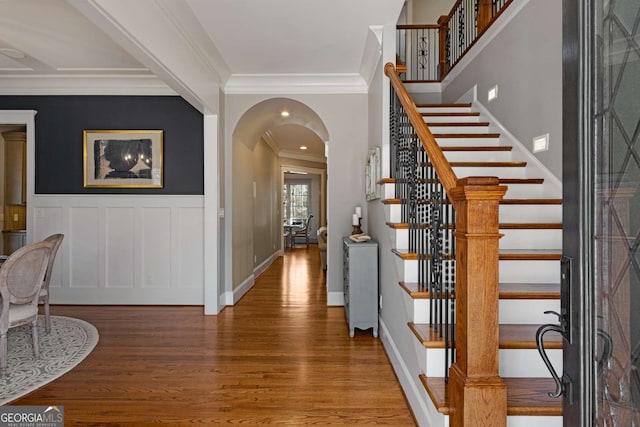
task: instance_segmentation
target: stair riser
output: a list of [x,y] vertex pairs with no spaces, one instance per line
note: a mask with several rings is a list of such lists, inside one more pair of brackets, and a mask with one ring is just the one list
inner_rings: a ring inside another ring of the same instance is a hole
[[500,138],[489,137],[483,138],[466,138],[462,137],[458,138],[445,138],[436,136],[436,142],[442,147],[454,146],[457,147],[462,146],[495,145],[500,145]]
[[531,222],[546,223],[562,223],[562,205],[506,205],[500,205],[499,214],[499,223],[527,223]]
[[551,194],[547,194],[544,184],[500,184],[508,187],[505,197],[510,198],[518,199],[543,198],[559,198],[562,196]]
[[507,300],[499,300],[499,323],[504,324],[537,324],[554,323],[554,318],[544,312],[548,311],[554,311],[559,312],[560,308],[560,299],[546,300]]
[[512,160],[512,153],[509,151],[443,151],[444,155],[449,162],[462,162],[466,161],[489,162],[507,162]]
[[563,427],[563,416],[507,416],[507,423],[506,427],[542,427]]
[[417,110],[421,113],[468,113],[472,112],[471,107],[465,106],[458,106],[454,107],[418,107]]
[[505,283],[559,283],[560,279],[560,261],[525,261],[499,260],[499,281]]
[[460,178],[475,176],[496,176],[502,178],[527,178],[526,173],[526,167],[463,167],[456,166],[452,168],[457,177]]
[[[505,377],[521,377],[544,378],[549,377],[549,372],[541,358],[537,349],[529,349],[525,350],[515,349],[501,349],[499,352],[499,375]],[[416,343],[421,346],[420,368],[426,376],[442,377],[445,373],[445,350],[441,348],[426,348],[416,339]],[[562,372],[562,350],[547,350],[548,355],[557,372]]]
[[428,126],[430,130],[433,134],[472,134],[489,133],[490,131],[488,125],[460,126],[455,126],[439,125],[432,121],[432,124]]
[[[554,194],[546,194],[544,184],[508,184],[508,191],[507,192],[506,197],[519,199],[534,198],[560,198],[562,195]],[[383,199],[392,199],[396,197],[395,190],[395,183],[385,183],[383,186]],[[507,185],[507,184],[500,184],[503,185]]]
[[505,235],[499,241],[499,245],[500,249],[519,249],[523,248],[532,249],[562,249],[562,229],[509,229],[499,231]]
[[[500,232],[504,235],[499,242],[500,249],[519,249],[525,247],[529,249],[562,249],[562,229],[501,229]],[[409,246],[408,237],[409,239],[409,230],[405,229],[391,229],[394,247],[398,249],[407,249]]]
[[[528,349],[524,350],[520,349],[501,349],[499,352],[499,368],[500,376],[507,377],[528,377],[545,378],[550,376],[549,371],[543,361],[537,349]],[[561,349],[547,349],[546,351],[552,364],[556,369],[557,372],[562,372],[563,362],[563,353]]]
[[[540,300],[529,300],[504,299],[499,301],[499,323],[504,324],[537,324],[552,323],[555,319],[544,312],[548,311],[554,311],[559,312],[560,308],[560,303],[558,299]],[[406,292],[406,305],[408,309],[409,321],[419,324],[424,323],[429,323],[430,319],[430,303],[429,299],[414,299]]]
[[429,299],[416,299],[412,298],[410,294],[403,292],[404,300],[407,311],[409,321],[415,323],[429,323]]
[[[533,260],[529,261],[499,260],[499,281],[505,283],[559,283],[560,277],[560,265],[559,261]],[[405,260],[396,255],[395,257],[397,266],[403,277],[400,279],[406,282],[418,282],[418,260]]]
[[464,116],[446,115],[444,116],[423,116],[424,121],[430,123],[449,123],[453,122],[472,123],[476,123],[480,122],[480,116]]

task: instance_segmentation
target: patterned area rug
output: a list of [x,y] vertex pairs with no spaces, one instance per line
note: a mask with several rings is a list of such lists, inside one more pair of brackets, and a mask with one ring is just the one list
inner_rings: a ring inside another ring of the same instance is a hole
[[0,406],[8,403],[54,380],[70,370],[83,360],[93,349],[98,341],[98,331],[94,326],[82,320],[59,316],[51,316],[51,331],[47,334],[44,327],[44,317],[40,316],[38,320],[40,355],[39,359],[34,357],[33,352],[30,326],[26,326],[10,329],[8,333],[8,366],[6,374],[0,377]]

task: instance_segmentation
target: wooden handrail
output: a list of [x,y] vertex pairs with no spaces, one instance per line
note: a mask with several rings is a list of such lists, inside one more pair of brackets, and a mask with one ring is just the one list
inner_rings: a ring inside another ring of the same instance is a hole
[[447,194],[449,194],[456,186],[457,178],[453,170],[426,124],[397,74],[395,67],[392,63],[387,63],[384,68],[385,73],[389,78],[393,87],[411,122],[426,151],[431,162]]

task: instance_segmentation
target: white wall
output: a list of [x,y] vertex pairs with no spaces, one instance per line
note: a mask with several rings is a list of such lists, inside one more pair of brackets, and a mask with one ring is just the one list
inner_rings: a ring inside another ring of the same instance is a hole
[[[549,150],[535,155],[558,179],[562,179],[562,2],[554,0],[523,0],[522,4],[514,2],[480,41],[484,43],[490,40],[489,44],[480,51],[470,51],[467,55],[470,61],[468,65],[458,64],[444,81],[443,102],[454,102],[476,85],[479,101],[521,142],[531,150],[532,138],[548,133],[550,137]],[[524,6],[492,40],[490,34],[503,18],[508,19],[510,11],[517,10]],[[498,98],[491,103],[487,102],[487,91],[497,83],[499,87]],[[478,55],[471,58],[470,52]]]
[[111,196],[55,196],[34,195],[29,206],[33,220],[28,230],[35,242],[60,231],[66,236],[57,256],[51,284],[51,303],[59,304],[203,304],[204,263],[203,254],[203,196],[143,196],[137,195]]
[[452,0],[411,0],[411,8],[412,24],[436,24],[441,15],[448,15],[455,2]]

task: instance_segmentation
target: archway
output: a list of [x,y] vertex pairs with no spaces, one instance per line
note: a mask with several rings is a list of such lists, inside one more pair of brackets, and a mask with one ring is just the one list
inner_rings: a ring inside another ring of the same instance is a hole
[[[225,174],[230,183],[225,192],[226,219],[225,224],[226,289],[225,298],[227,305],[233,304],[252,287],[256,276],[273,262],[282,252],[282,174],[281,165],[286,164],[301,168],[326,169],[325,145],[329,139],[327,128],[317,113],[303,103],[289,98],[272,98],[254,104],[242,114],[233,130],[231,138],[231,168]],[[298,152],[299,148],[296,144],[315,145],[315,149]],[[287,135],[291,136],[296,141],[287,141]],[[321,208],[326,209],[326,203]]]

